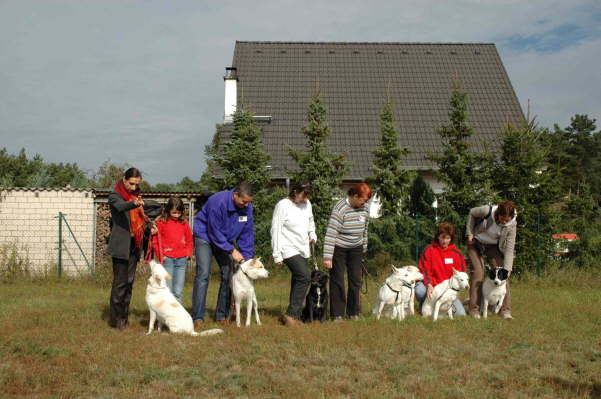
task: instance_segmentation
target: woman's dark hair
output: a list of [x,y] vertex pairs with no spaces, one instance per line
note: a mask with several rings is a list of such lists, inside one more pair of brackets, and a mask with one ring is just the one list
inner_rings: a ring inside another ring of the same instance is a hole
[[439,224],[437,232],[434,239],[437,241],[441,235],[449,235],[451,238],[451,243],[454,242],[456,231],[455,226],[451,223],[447,222],[443,222]]
[[288,196],[290,198],[294,198],[297,194],[304,193],[307,198],[311,197],[313,193],[313,189],[310,183],[294,183],[293,185],[292,183]]
[[496,217],[504,216],[513,218],[515,215],[515,206],[513,202],[508,200],[506,200],[499,203],[496,212]]
[[178,220],[181,224],[186,222],[184,202],[179,198],[173,197],[168,200],[167,204],[163,207],[163,211],[160,218],[163,222],[167,222],[171,218],[170,213],[174,209],[180,212],[180,216]]
[[142,177],[142,175],[139,169],[132,167],[128,169],[127,169],[124,174],[124,177],[126,180],[133,177]]
[[358,183],[351,187],[348,191],[348,196],[352,197],[352,196],[356,195],[360,197],[370,199],[372,195],[372,193],[371,189],[368,184],[364,183]]

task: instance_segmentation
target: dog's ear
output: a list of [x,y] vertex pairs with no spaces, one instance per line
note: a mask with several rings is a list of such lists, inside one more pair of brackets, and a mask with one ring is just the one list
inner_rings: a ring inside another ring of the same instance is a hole
[[161,280],[161,276],[158,274],[154,274],[154,279],[158,282],[162,281]]
[[498,275],[500,280],[506,280],[508,277],[509,273],[507,269],[503,268],[501,270],[500,268]]

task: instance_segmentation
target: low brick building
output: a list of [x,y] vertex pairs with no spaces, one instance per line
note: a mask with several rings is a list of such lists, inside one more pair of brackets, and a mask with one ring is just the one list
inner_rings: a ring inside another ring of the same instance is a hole
[[[0,191],[0,246],[7,249],[16,248],[20,256],[28,259],[33,274],[57,273],[59,241],[59,212],[65,216],[62,222],[62,273],[73,275],[89,273],[93,267],[94,257],[94,239],[95,209],[93,189],[61,188],[7,188]],[[69,233],[65,219],[74,234]],[[81,252],[76,242],[74,236],[81,247]]]
[[[106,246],[110,229],[110,212],[107,200],[110,190],[103,190],[68,188],[0,188],[0,248],[6,249],[5,254],[15,249],[22,259],[26,259],[32,273],[39,274],[57,274],[76,275],[87,274],[94,271],[99,260],[107,258]],[[164,203],[171,197],[180,197],[185,203],[190,224],[196,212],[208,198],[209,193],[193,192],[144,192],[144,199],[149,199]],[[59,226],[59,212],[64,216]],[[59,235],[61,239],[61,247],[59,259]]]

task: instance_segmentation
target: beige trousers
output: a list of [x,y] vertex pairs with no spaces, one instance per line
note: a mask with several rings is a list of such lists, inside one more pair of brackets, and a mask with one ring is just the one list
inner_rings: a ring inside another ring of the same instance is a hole
[[[495,267],[502,266],[504,257],[496,245],[482,244],[474,240],[474,245],[468,245],[468,255],[471,265],[471,273],[469,307],[468,310],[470,314],[480,313],[480,306],[482,302],[482,285],[484,277],[484,260],[478,251],[478,246],[485,257],[491,266]],[[511,305],[509,281],[507,281],[507,292],[500,310],[501,314],[511,313]]]

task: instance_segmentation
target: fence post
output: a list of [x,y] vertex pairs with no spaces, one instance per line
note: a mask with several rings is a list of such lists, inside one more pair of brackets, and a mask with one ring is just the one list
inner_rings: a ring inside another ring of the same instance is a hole
[[59,226],[58,227],[58,258],[57,267],[58,277],[60,278],[62,274],[62,212],[59,212],[58,217]]
[[420,217],[419,213],[416,213],[415,224],[416,228],[416,232],[415,251],[415,259],[417,263],[419,260],[419,215]]

